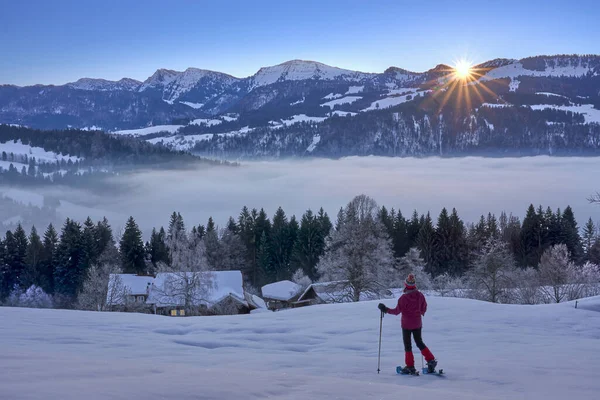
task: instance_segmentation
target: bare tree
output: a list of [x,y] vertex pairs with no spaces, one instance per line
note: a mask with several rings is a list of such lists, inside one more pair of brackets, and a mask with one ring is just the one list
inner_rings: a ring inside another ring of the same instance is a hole
[[116,306],[125,306],[128,298],[128,293],[119,275],[121,271],[117,264],[105,263],[92,265],[89,269],[81,291],[78,296],[77,308],[82,310],[101,311],[111,310]]
[[512,302],[518,304],[527,304],[532,305],[541,303],[540,295],[541,297],[539,274],[534,268],[527,268],[525,269],[515,268],[512,274],[512,289],[511,294]]
[[299,292],[304,292],[312,283],[311,279],[307,276],[305,275],[304,271],[300,268],[294,273],[292,277],[292,281],[297,284],[303,288]]
[[172,235],[167,242],[171,262],[170,265],[159,263],[159,273],[152,288],[151,299],[155,304],[162,305],[178,306],[183,307],[187,315],[194,315],[199,313],[201,307],[210,305],[210,294],[214,287],[214,275],[210,273],[206,256],[204,243],[200,238],[190,237],[184,232],[178,232]]
[[399,261],[397,268],[398,273],[393,280],[394,286],[403,287],[403,282],[409,273],[413,273],[416,279],[418,288],[427,290],[433,288],[432,278],[430,274],[425,271],[425,262],[420,255],[420,251],[416,248],[410,248],[408,252]]
[[469,271],[468,276],[474,297],[484,300],[494,302],[500,302],[506,294],[507,289],[510,287],[511,275],[515,268],[515,261],[505,242],[495,239],[491,239],[484,247],[473,264],[473,268]]
[[540,278],[541,290],[546,302],[552,302],[559,303],[566,300],[575,295],[576,288],[571,286],[576,279],[575,276],[576,269],[574,264],[570,259],[570,255],[566,244],[558,244],[546,250],[542,255],[538,269]]
[[344,282],[346,289],[341,291],[351,293],[352,301],[360,301],[361,294],[376,295],[386,288],[387,282],[393,274],[394,259],[391,241],[383,225],[377,217],[378,208],[374,200],[364,195],[360,195],[353,199],[345,208],[343,220],[338,229],[333,231],[326,241],[325,253],[317,265],[317,271],[321,277],[321,281],[337,281]]
[[592,203],[600,204],[600,192],[597,192],[597,193],[589,197],[588,200],[591,204]]
[[436,291],[443,297],[464,297],[465,293],[466,283],[462,279],[457,277],[453,277],[446,273],[445,274],[439,275],[433,280],[432,284],[432,288]]

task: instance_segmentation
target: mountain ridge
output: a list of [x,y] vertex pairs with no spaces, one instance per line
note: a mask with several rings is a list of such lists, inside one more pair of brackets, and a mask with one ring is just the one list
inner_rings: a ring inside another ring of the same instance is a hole
[[[488,132],[476,140],[480,144],[494,136],[495,143],[502,143],[501,129],[517,130],[524,129],[539,135],[585,135],[584,147],[594,149],[599,140],[593,131],[582,131],[577,126],[600,123],[600,55],[551,55],[517,59],[496,58],[474,66],[474,78],[463,90],[453,89],[464,86],[448,84],[456,80],[450,65],[438,64],[424,72],[415,72],[393,66],[380,73],[368,73],[340,68],[314,61],[296,59],[261,68],[253,75],[242,79],[220,72],[192,67],[179,71],[163,68],[157,70],[143,82],[127,78],[115,81],[86,77],[64,85],[0,86],[0,123],[17,124],[39,129],[101,129],[112,132],[165,125],[170,132],[179,125],[177,134],[186,136],[187,149],[195,148],[191,138],[215,137],[211,143],[201,143],[200,151],[213,152],[215,148],[239,150],[243,140],[247,148],[241,153],[259,155],[276,153],[275,147],[297,154],[306,141],[311,154],[351,154],[349,141],[338,142],[329,134],[344,135],[339,126],[351,132],[356,124],[371,142],[363,144],[361,152],[389,153],[373,146],[371,133],[386,129],[416,138],[436,127],[451,137],[462,137],[459,144],[452,142],[445,145],[463,147],[475,137],[464,135],[478,129]],[[394,150],[390,154],[410,154],[431,153],[437,147],[422,143],[408,151]],[[279,141],[259,151],[253,148],[262,145],[251,136],[264,131],[267,138]],[[297,133],[302,146],[286,148],[285,143]],[[580,142],[577,138],[559,146],[570,148]],[[312,135],[309,125],[322,124]],[[351,125],[339,122],[347,117],[351,118]],[[390,123],[403,125],[400,130],[391,127]],[[288,136],[277,136],[272,130],[278,130]],[[300,130],[291,127],[296,124],[306,126]],[[161,136],[157,133],[152,133],[154,140]],[[544,151],[552,147],[544,142]],[[429,139],[439,145],[440,139]],[[530,139],[518,139],[525,143]]]

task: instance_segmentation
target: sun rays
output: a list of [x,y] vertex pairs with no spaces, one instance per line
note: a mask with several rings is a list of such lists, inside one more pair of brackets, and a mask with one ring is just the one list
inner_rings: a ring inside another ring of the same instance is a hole
[[491,68],[484,65],[480,66],[476,66],[470,61],[464,58],[453,61],[453,67],[445,66],[441,66],[436,69],[429,81],[428,85],[431,89],[431,93],[432,107],[437,108],[436,112],[441,113],[451,99],[456,109],[461,109],[470,111],[474,102],[479,103],[485,102],[486,97],[495,99],[499,96],[486,85],[486,81],[482,78]]

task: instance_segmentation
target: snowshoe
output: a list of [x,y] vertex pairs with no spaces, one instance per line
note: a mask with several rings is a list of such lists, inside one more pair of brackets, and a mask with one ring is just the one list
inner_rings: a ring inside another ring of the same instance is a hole
[[408,375],[419,375],[419,373],[416,369],[415,367],[407,367],[409,366],[404,367],[398,366],[396,369],[397,374]]
[[435,373],[435,369],[437,365],[437,360],[433,359],[435,360],[428,361],[427,364],[427,373]]

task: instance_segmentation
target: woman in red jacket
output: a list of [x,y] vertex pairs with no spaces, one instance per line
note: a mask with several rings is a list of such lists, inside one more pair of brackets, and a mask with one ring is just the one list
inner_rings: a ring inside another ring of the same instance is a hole
[[414,366],[414,357],[412,351],[411,335],[413,336],[416,344],[427,362],[428,372],[434,373],[437,362],[434,356],[424,343],[421,336],[422,324],[422,318],[427,310],[427,303],[425,297],[421,292],[417,290],[415,276],[411,272],[405,281],[405,287],[404,292],[399,299],[397,305],[394,309],[390,309],[381,302],[377,307],[384,313],[395,315],[402,314],[401,321],[405,351],[405,360],[406,366],[402,369],[402,373],[415,374],[416,370]]

